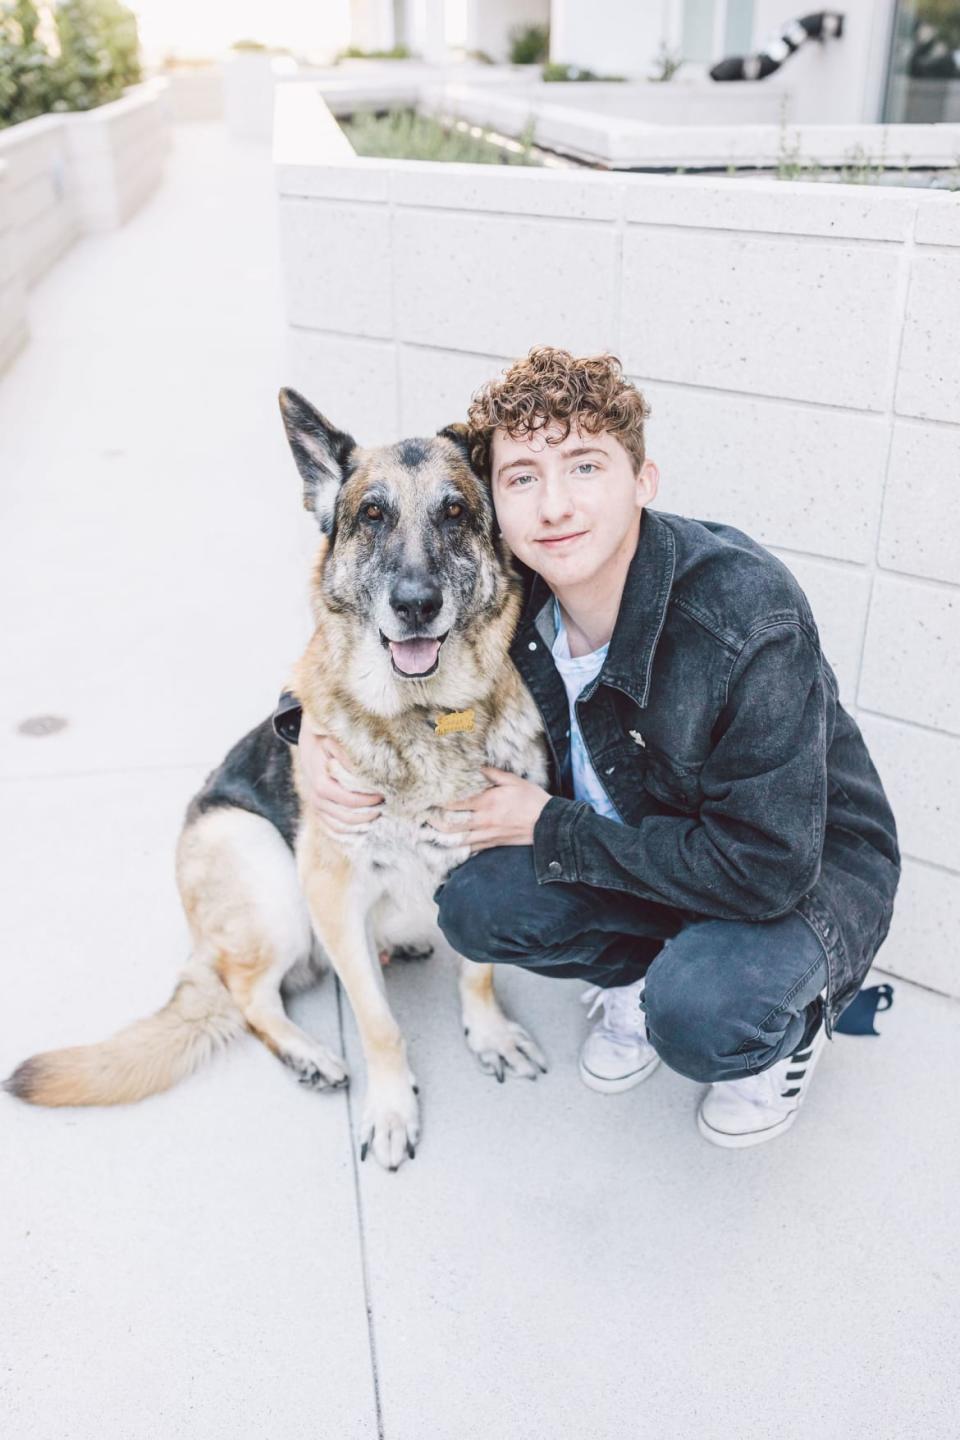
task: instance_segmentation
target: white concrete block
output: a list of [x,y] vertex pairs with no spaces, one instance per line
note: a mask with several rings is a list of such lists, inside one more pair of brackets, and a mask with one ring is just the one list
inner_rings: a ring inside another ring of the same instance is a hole
[[754,180],[705,176],[676,178],[671,176],[631,175],[625,191],[625,215],[629,221],[652,225],[675,225],[698,228],[871,240],[904,240],[909,235],[918,203],[911,194],[888,188],[760,179]]
[[347,431],[362,445],[392,444],[402,435],[397,416],[397,380],[395,347],[393,343],[357,339],[291,327],[287,330],[285,382],[305,395],[337,428]]
[[736,525],[766,545],[779,545],[814,554],[865,563],[874,555],[888,439],[887,424],[878,417],[713,392],[634,377],[651,404],[653,413],[647,424],[647,450],[661,468],[661,499],[667,508]]
[[805,557],[770,546],[771,550],[794,575],[809,600],[820,637],[822,651],[836,674],[841,702],[849,712],[853,707],[869,598],[870,576],[865,569],[822,562],[813,557]]
[[921,253],[914,259],[905,321],[895,408],[900,415],[960,422],[960,368],[957,339],[960,334],[960,255]]
[[613,229],[592,223],[504,218],[405,210],[396,216],[394,238],[395,254],[397,335],[400,340],[493,354],[521,355],[536,343],[560,344],[578,353],[590,353],[614,343],[613,302],[618,239]]
[[895,425],[885,492],[878,555],[881,565],[925,577],[960,584],[960,426],[899,422]]
[[860,711],[858,722],[896,818],[902,853],[960,873],[960,738],[923,729]]
[[915,235],[917,243],[960,246],[960,195],[953,193],[934,193],[924,196],[918,207]]
[[510,361],[460,352],[434,350],[420,346],[402,345],[400,349],[401,381],[401,435],[431,434],[454,422],[465,422],[468,406],[473,393],[485,382],[500,375]]
[[891,247],[817,242],[630,227],[625,236],[621,306],[624,362],[632,373],[683,382],[873,410],[886,407],[898,259]]
[[275,84],[279,80],[288,78],[296,72],[296,63],[290,57],[275,57],[268,53],[252,53],[234,52],[222,66],[224,116],[230,136],[246,140],[269,141],[272,134]]
[[390,200],[392,174],[399,161],[386,161],[371,157],[354,157],[347,163],[328,163],[313,165],[282,164],[277,166],[277,188],[282,195],[335,201],[362,202],[373,204],[385,204]]
[[614,219],[620,214],[625,186],[621,180],[604,173],[499,165],[408,162],[395,162],[391,168],[394,200],[403,205],[446,209],[599,220]]
[[77,209],[82,227],[88,230],[110,229],[123,223],[157,184],[162,172],[167,122],[166,81],[157,79],[129,89],[121,99],[81,114],[69,114],[62,116],[71,185],[75,188]]
[[862,669],[857,704],[874,712],[960,734],[960,589],[878,574],[875,579],[867,626]]
[[960,998],[960,969],[956,961],[956,938],[960,931],[960,875],[906,858],[904,862],[890,930],[877,958],[877,965],[886,971],[929,987],[943,994]]
[[388,338],[392,336],[391,289],[391,223],[386,207],[347,204],[281,197],[280,204],[280,228],[286,286],[288,318],[293,324],[353,335]]

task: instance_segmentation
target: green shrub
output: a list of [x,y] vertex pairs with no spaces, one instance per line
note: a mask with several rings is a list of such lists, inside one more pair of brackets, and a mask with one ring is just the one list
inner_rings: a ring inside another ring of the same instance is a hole
[[55,96],[53,77],[53,58],[35,35],[40,18],[32,0],[5,0],[0,6],[0,127],[12,125],[44,113],[49,110]]
[[414,58],[413,54],[406,44],[398,44],[388,50],[384,49],[365,50],[360,47],[351,45],[340,51],[335,58],[335,64],[344,59],[352,58],[397,60]]
[[521,150],[505,149],[491,137],[479,138],[464,130],[449,128],[433,118],[419,115],[414,110],[395,110],[382,115],[360,114],[340,122],[357,155],[433,161],[449,161],[473,163],[534,165],[539,163],[530,156],[531,133],[520,138]]
[[0,7],[0,125],[9,125],[46,112],[85,111],[120,96],[126,87],[141,80],[137,23],[131,11],[118,0],[60,0],[53,12],[60,53],[54,57],[37,37],[38,15],[33,0],[4,0]]
[[621,82],[625,80],[625,76],[599,74],[588,69],[568,64],[555,63],[551,62],[545,65],[542,72],[542,79],[546,82],[603,81],[612,81]]
[[515,64],[537,64],[547,61],[549,54],[549,27],[545,25],[534,24],[530,25],[516,25],[508,31],[510,61]]

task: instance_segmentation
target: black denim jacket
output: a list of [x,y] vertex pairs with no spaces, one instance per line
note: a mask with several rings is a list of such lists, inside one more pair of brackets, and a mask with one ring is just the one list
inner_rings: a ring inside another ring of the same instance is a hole
[[[824,944],[829,977],[826,1012],[828,1030],[858,990],[890,925],[901,866],[895,819],[858,727],[839,702],[836,677],[820,649],[818,632],[806,596],[786,566],[758,543],[734,527],[647,508],[604,665],[576,703],[590,760],[625,824],[597,814],[587,803],[573,799],[570,781],[568,700],[550,652],[555,634],[552,593],[543,578],[521,566],[526,602],[510,652],[543,717],[551,756],[551,798],[539,817],[532,837],[535,868],[539,883],[581,883],[628,892],[678,909],[686,917],[765,921],[796,909]],[[278,733],[293,740],[300,721],[295,703],[285,696],[274,720]]]

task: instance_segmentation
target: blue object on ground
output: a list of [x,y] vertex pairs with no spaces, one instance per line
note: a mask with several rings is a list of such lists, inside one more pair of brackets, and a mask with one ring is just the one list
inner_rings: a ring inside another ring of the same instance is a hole
[[889,1009],[893,1003],[894,987],[887,983],[861,990],[844,1010],[834,1025],[834,1031],[846,1034],[869,1035],[880,1034],[874,1027],[874,1018],[877,1012]]

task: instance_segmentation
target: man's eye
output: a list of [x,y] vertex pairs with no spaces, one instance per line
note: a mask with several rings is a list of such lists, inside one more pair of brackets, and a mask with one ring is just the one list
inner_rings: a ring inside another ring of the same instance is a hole
[[458,502],[449,502],[445,509],[445,518],[456,520],[462,518],[464,511],[464,507],[462,503]]
[[528,480],[532,480],[532,476],[528,474],[514,476],[510,483],[511,487],[519,485]]
[[591,472],[597,468],[593,462],[582,462],[577,466],[578,473]]
[[363,506],[363,518],[370,521],[380,521],[383,517],[383,513],[382,509],[378,504],[370,503]]

